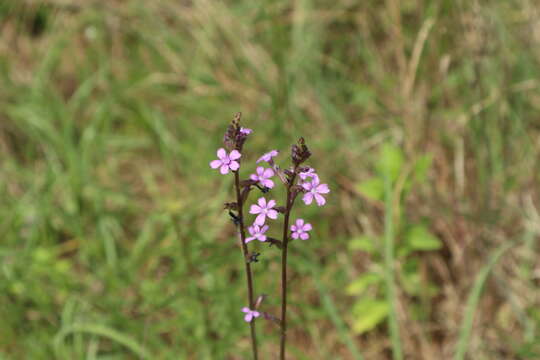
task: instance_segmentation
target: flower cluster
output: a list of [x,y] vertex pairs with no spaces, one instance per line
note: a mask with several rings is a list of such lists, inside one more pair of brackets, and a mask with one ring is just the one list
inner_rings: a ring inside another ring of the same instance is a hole
[[[325,205],[326,201],[325,195],[330,192],[328,185],[321,182],[319,176],[314,168],[301,165],[310,158],[311,153],[302,137],[297,143],[291,147],[291,165],[282,169],[274,162],[279,154],[279,150],[270,150],[257,159],[254,163],[266,162],[269,167],[257,166],[246,180],[240,181],[239,176],[241,160],[245,160],[242,153],[243,146],[246,141],[253,131],[240,126],[240,113],[228,127],[223,138],[224,147],[217,150],[217,159],[210,162],[210,167],[219,170],[224,176],[230,172],[234,172],[237,197],[237,201],[224,204],[233,221],[239,228],[240,239],[244,256],[248,264],[256,262],[260,253],[255,252],[249,253],[247,244],[254,240],[275,244],[286,251],[288,242],[299,239],[308,240],[313,229],[312,225],[301,218],[297,218],[292,226],[288,227],[289,217],[296,199],[300,194],[304,204],[309,205],[315,202],[319,206]],[[278,176],[278,182],[282,182],[288,194],[284,205],[279,207],[275,199],[268,200],[264,196],[258,197],[257,202],[249,206],[249,214],[255,215],[252,225],[246,226],[243,209],[250,192],[258,188],[264,194],[275,188],[274,176]],[[270,228],[270,220],[277,220],[280,214],[284,215],[284,230],[285,238],[280,240],[270,237],[267,233]],[[259,300],[256,305],[250,297],[250,307],[241,308],[246,322],[251,322],[261,314],[256,310],[260,304]],[[251,271],[251,267],[247,267],[247,272]],[[265,313],[265,318],[272,316]],[[249,236],[244,235],[248,232]]]

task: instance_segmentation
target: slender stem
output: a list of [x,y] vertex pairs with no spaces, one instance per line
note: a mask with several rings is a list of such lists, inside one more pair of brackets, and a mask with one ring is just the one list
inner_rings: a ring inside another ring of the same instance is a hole
[[[247,282],[249,309],[254,310],[253,283],[251,265],[248,261],[248,250],[245,241],[245,231],[243,215],[243,202],[241,196],[239,174],[237,170],[235,173],[235,185],[237,201],[241,247],[243,255],[243,260],[245,264]],[[256,337],[255,318],[250,322],[251,338],[253,354],[253,359],[258,360],[257,340]]]
[[385,196],[384,247],[384,262],[386,289],[386,295],[387,301],[390,307],[389,312],[389,323],[392,347],[393,360],[403,360],[401,345],[400,334],[396,306],[396,295],[394,269],[394,241],[393,218],[393,191],[391,181],[388,175],[385,175]]
[[287,193],[286,208],[283,231],[282,256],[282,272],[281,287],[282,293],[281,316],[281,331],[280,354],[280,360],[284,360],[285,358],[286,335],[287,327],[286,317],[287,303],[287,254],[289,238],[288,233],[290,214],[294,200],[291,193],[291,188],[294,183],[296,175],[293,175],[287,185]]

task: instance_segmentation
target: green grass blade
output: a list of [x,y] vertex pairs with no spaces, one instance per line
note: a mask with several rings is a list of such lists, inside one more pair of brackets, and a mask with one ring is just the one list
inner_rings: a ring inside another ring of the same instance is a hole
[[74,324],[66,327],[57,334],[54,340],[54,347],[56,355],[60,354],[61,347],[64,340],[68,335],[76,333],[85,333],[92,334],[107,338],[112,341],[122,345],[127,348],[142,359],[151,359],[150,354],[132,338],[106,326],[99,324]]
[[484,286],[492,269],[504,254],[508,250],[514,245],[511,243],[506,243],[499,247],[491,256],[488,262],[477,276],[474,284],[468,297],[465,309],[465,313],[463,318],[455,353],[454,360],[463,360],[467,350],[475,313]]

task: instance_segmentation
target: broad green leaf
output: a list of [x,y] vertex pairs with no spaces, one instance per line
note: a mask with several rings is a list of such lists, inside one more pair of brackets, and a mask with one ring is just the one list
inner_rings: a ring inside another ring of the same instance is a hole
[[364,333],[374,328],[385,320],[388,315],[389,309],[387,304],[384,300],[379,300],[366,298],[359,301],[354,305],[353,310],[354,321],[352,326],[355,333],[359,334]]
[[379,154],[379,161],[377,165],[377,169],[380,174],[385,176],[389,176],[392,181],[396,180],[402,168],[404,161],[404,155],[401,149],[389,143],[383,145]]
[[356,187],[357,191],[368,198],[373,200],[377,200],[382,201],[384,194],[384,184],[382,178],[372,178],[359,183]]
[[441,241],[430,232],[425,226],[421,225],[415,225],[407,232],[406,237],[406,241],[409,246],[412,250],[421,251],[428,251],[440,249],[442,245]]
[[370,254],[372,254],[377,251],[376,247],[377,239],[373,237],[363,235],[352,239],[349,243],[349,249],[352,250],[358,250],[366,252]]
[[376,273],[365,273],[352,282],[346,289],[347,294],[352,295],[359,295],[363,293],[370,285],[376,284],[382,281],[382,277]]

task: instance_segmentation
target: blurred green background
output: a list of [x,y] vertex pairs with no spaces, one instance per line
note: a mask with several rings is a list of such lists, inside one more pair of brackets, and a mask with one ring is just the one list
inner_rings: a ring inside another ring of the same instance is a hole
[[[0,359],[250,359],[249,331],[240,311],[246,300],[245,278],[233,227],[221,206],[232,198],[232,181],[208,167],[235,112],[243,111],[243,125],[255,129],[245,148],[244,177],[262,152],[275,148],[287,155],[290,144],[303,135],[314,153],[311,162],[331,188],[326,207],[298,206],[296,212],[316,226],[310,241],[292,244],[290,255],[289,359],[540,359],[539,177],[540,173],[540,4],[533,0],[341,0],[179,1],[107,0],[2,0],[0,12]],[[279,314],[279,251],[260,247],[264,255],[255,268],[257,293],[269,294],[263,309]],[[271,323],[257,321],[262,359],[277,359],[278,329]]]

